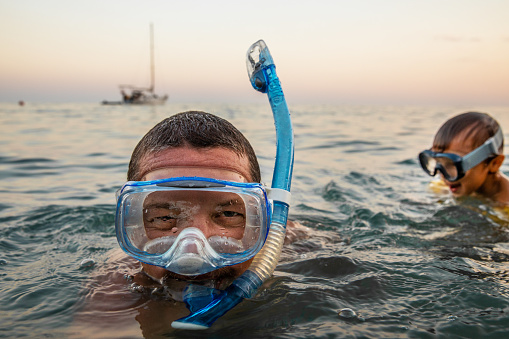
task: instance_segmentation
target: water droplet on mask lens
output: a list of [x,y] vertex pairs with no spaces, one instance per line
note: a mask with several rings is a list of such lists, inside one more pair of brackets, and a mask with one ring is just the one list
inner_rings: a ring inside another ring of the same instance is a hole
[[357,316],[354,310],[353,310],[349,308],[343,308],[345,309],[341,309],[338,314],[341,318],[349,319],[353,318]]
[[135,283],[132,283],[129,287],[129,289],[133,292],[140,292],[140,293],[144,292],[144,287],[139,285]]
[[83,259],[80,264],[80,268],[86,268],[93,267],[95,264],[95,260],[88,258],[87,259]]

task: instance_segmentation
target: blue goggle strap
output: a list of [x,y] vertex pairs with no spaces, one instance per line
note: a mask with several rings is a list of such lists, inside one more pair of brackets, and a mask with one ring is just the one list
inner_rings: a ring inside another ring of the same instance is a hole
[[463,157],[462,164],[462,168],[464,172],[474,167],[492,155],[499,155],[499,149],[502,144],[504,138],[503,133],[500,127],[497,132],[494,136],[490,138],[482,145],[470,153]]

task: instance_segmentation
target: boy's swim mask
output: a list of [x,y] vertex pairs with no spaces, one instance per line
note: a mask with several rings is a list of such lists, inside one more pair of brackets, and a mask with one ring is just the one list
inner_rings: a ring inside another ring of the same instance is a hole
[[431,176],[435,176],[439,171],[447,181],[452,182],[456,181],[462,178],[468,170],[474,167],[491,156],[498,155],[498,150],[503,142],[503,133],[500,127],[496,134],[492,137],[488,139],[485,143],[466,155],[462,157],[458,155],[450,153],[437,153],[430,150],[425,150],[419,154],[419,159],[422,169]]
[[162,267],[172,272],[182,275],[200,275],[223,267],[242,263],[252,258],[262,247],[267,236],[271,220],[272,204],[268,197],[270,190],[257,183],[239,183],[199,177],[179,177],[150,181],[129,181],[117,192],[116,227],[117,239],[122,249],[128,254],[145,263]]

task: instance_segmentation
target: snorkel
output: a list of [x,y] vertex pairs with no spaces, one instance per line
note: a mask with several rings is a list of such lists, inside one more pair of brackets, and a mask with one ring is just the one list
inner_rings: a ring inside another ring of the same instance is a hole
[[281,85],[276,73],[274,62],[264,41],[260,39],[247,50],[247,68],[250,81],[254,89],[267,94],[274,118],[276,131],[276,157],[272,182],[272,190],[277,193],[273,203],[273,211],[270,229],[263,247],[257,254],[248,270],[239,277],[224,291],[219,291],[203,287],[190,285],[183,298],[191,313],[189,316],[177,320],[172,323],[173,328],[184,329],[201,330],[209,328],[219,318],[246,298],[254,296],[260,286],[272,275],[278,262],[285,238],[286,228],[289,206],[289,200],[294,158],[293,131],[288,107],[285,100]]

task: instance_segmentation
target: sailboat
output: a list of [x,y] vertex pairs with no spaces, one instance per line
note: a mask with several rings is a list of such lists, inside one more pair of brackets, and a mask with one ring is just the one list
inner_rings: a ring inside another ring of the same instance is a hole
[[102,105],[119,105],[123,104],[130,105],[161,105],[165,103],[168,98],[168,95],[160,96],[154,93],[155,78],[154,57],[154,49],[153,26],[154,25],[150,24],[150,72],[151,78],[150,87],[140,87],[129,85],[119,85],[120,90],[122,97],[122,101],[109,101],[103,100]]

